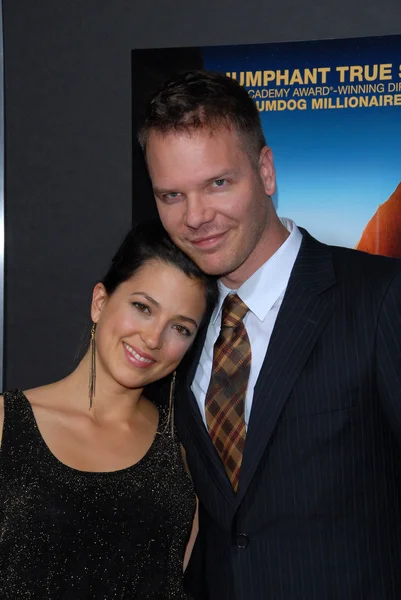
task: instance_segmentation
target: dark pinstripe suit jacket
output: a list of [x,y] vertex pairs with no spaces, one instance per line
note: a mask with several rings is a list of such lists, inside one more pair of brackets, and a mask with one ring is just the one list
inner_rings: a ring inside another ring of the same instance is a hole
[[234,495],[218,456],[210,440],[189,387],[197,365],[197,358],[185,372],[185,380],[177,390],[176,421],[200,502],[200,532],[188,574],[189,588],[194,597],[217,600],[400,600],[401,595],[401,261],[394,260],[321,244],[303,231],[304,236],[255,390],[238,491]]

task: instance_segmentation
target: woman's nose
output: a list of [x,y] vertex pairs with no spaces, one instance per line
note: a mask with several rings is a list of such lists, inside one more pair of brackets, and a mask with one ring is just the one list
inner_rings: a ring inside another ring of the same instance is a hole
[[148,327],[141,332],[140,336],[143,341],[149,349],[155,350],[160,348],[162,344],[162,340],[163,328],[159,326],[153,324]]

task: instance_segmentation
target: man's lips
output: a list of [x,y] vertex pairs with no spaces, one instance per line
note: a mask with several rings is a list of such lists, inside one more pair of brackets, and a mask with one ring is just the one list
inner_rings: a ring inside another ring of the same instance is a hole
[[213,246],[219,243],[226,234],[228,232],[223,232],[219,233],[216,233],[206,236],[199,237],[191,240],[189,240],[191,244],[197,247],[202,248],[208,248]]

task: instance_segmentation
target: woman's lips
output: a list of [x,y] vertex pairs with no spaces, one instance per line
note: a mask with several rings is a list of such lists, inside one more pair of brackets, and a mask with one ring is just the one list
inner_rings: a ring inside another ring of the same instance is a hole
[[153,365],[156,361],[148,355],[131,346],[127,343],[123,342],[124,349],[128,359],[131,363],[140,368],[147,368]]

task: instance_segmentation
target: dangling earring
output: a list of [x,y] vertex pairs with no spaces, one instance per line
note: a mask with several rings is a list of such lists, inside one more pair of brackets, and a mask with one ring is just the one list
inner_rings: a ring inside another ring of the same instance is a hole
[[174,398],[176,379],[176,371],[174,371],[172,376],[171,385],[170,383],[169,401],[168,416],[165,431],[165,433],[170,425],[170,429],[171,437],[174,437]]
[[90,351],[91,356],[89,380],[89,398],[90,402],[89,405],[89,409],[91,409],[93,404],[93,399],[95,396],[96,374],[96,342],[95,337],[96,327],[96,323],[93,323],[91,330]]

